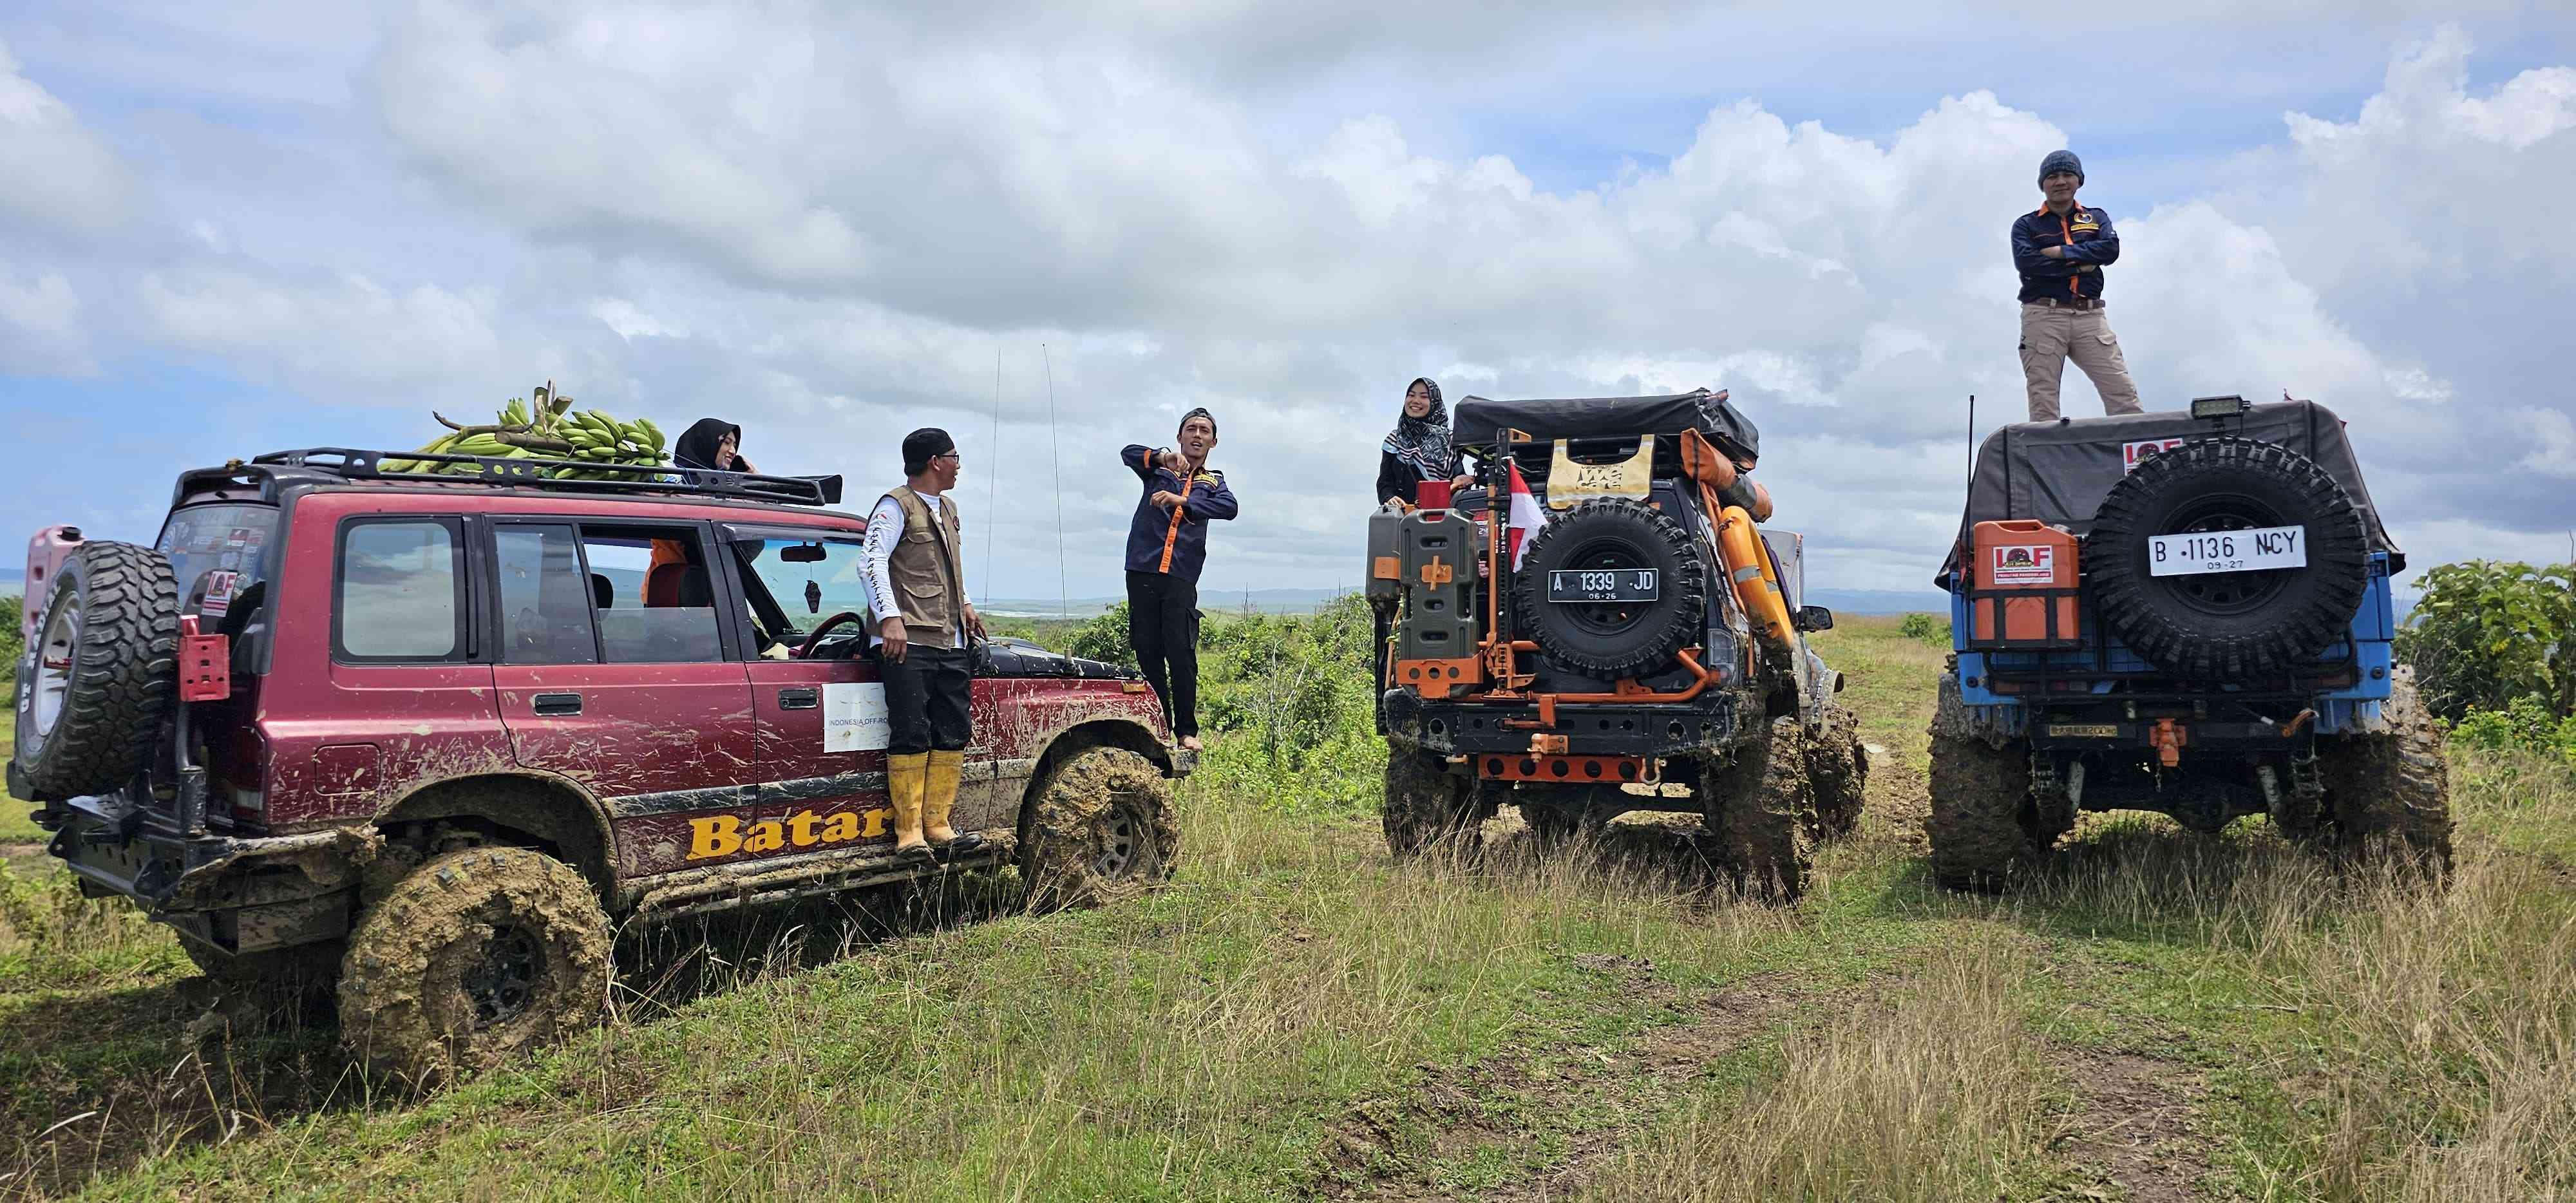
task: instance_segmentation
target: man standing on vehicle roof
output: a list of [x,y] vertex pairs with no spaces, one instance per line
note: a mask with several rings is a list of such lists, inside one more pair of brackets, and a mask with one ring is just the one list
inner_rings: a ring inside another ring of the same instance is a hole
[[985,631],[963,588],[961,518],[952,491],[962,468],[954,441],[943,429],[922,428],[906,436],[901,446],[907,483],[883,494],[870,516],[864,543],[863,578],[870,601],[871,645],[878,649],[891,729],[887,755],[888,794],[895,817],[897,858],[928,863],[982,846],[981,836],[954,832],[949,821],[959,787],[964,751],[971,739],[972,641]]
[[1129,608],[1129,639],[1147,680],[1159,696],[1180,747],[1197,750],[1196,694],[1197,582],[1205,558],[1207,523],[1237,516],[1237,502],[1220,473],[1205,467],[1207,455],[1217,443],[1216,423],[1207,409],[1194,407],[1180,422],[1177,448],[1124,447],[1120,458],[1141,480],[1143,493],[1131,522],[1125,562]]
[[2040,208],[2015,220],[2011,232],[2012,252],[2021,283],[2021,359],[2025,371],[2030,422],[2055,421],[2060,417],[2059,392],[2064,360],[2071,358],[2093,382],[2109,415],[2139,413],[2141,406],[2118,343],[2103,313],[2104,266],[2118,261],[2119,242],[2110,217],[2098,208],[2078,205],[2074,196],[2085,180],[2080,160],[2069,150],[2048,153],[2040,167],[2039,186],[2046,199]]

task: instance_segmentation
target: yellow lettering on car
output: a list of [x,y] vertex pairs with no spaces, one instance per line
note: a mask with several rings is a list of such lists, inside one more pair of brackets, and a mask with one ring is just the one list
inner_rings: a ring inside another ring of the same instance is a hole
[[864,811],[843,811],[824,816],[808,809],[782,819],[764,820],[747,825],[737,816],[723,815],[692,819],[689,860],[723,857],[742,852],[756,853],[775,852],[790,847],[804,849],[881,838],[887,833],[892,811],[882,807]]

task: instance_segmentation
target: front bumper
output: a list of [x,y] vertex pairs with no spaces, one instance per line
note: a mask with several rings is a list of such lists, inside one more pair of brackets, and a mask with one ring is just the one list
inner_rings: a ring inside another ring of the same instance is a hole
[[362,870],[383,847],[371,829],[347,829],[274,837],[186,836],[157,808],[123,811],[113,799],[81,797],[57,805],[52,812],[61,821],[47,850],[75,874],[88,897],[125,897],[184,936],[224,953],[252,953],[334,938],[347,932]]

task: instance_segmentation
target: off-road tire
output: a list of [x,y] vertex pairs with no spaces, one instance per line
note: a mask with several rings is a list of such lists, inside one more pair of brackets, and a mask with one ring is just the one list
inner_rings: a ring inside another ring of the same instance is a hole
[[1796,716],[1773,718],[1761,735],[1737,750],[1734,759],[1703,771],[1703,823],[1717,843],[1720,857],[1743,893],[1779,901],[1792,901],[1802,893],[1811,867],[1816,824],[1813,789],[1808,777],[1805,730]]
[[[1688,533],[1677,520],[1637,499],[1615,498],[1586,501],[1553,518],[1531,536],[1513,582],[1520,631],[1527,632],[1552,664],[1611,680],[1629,678],[1667,664],[1679,650],[1705,639],[1707,588],[1705,560]],[[1633,568],[1653,568],[1659,572],[1658,599],[1624,607],[1556,604],[1548,600],[1549,572],[1610,566],[1605,561]],[[1619,615],[1612,630],[1586,624],[1588,619]]]
[[249,954],[228,955],[186,938],[179,942],[191,961],[207,979],[224,1005],[253,1013],[257,1019],[298,1019],[319,1013],[334,1000],[346,947],[344,940],[332,940]]
[[1442,759],[1407,747],[1390,746],[1385,771],[1382,825],[1390,854],[1401,860],[1441,846],[1469,856],[1481,848],[1482,813],[1476,802],[1472,783],[1464,775],[1451,773]]
[[611,978],[609,926],[592,886],[572,867],[532,849],[481,846],[436,857],[402,879],[367,914],[352,937],[342,967],[339,1006],[343,1045],[362,1064],[405,1080],[427,1083],[484,1070],[550,1044],[598,1021]]
[[[48,596],[29,673],[22,675],[17,700],[14,759],[30,784],[41,796],[58,798],[109,793],[126,785],[144,768],[157,745],[175,694],[178,597],[170,560],[152,549],[120,542],[89,542],[63,563]],[[77,611],[66,615],[70,669],[51,730],[37,730],[36,699],[56,610],[70,600]]]
[[2421,704],[2411,669],[2400,668],[2393,677],[2391,697],[2382,704],[2388,733],[2355,735],[2321,741],[2319,766],[2326,790],[2325,812],[2312,839],[2346,855],[2395,857],[2440,874],[2448,871],[2452,854],[2447,772],[2442,733]]
[[2042,820],[2030,788],[2029,751],[2025,740],[1998,740],[1978,728],[1961,699],[1954,672],[1942,677],[1931,732],[1930,811],[1925,824],[1936,881],[1949,889],[1998,892],[2036,867],[2064,830]]
[[1140,753],[1121,747],[1095,746],[1055,763],[1025,805],[1017,861],[1030,909],[1041,911],[1095,905],[1126,894],[1154,891],[1169,879],[1177,865],[1178,841],[1170,783],[1155,764]]
[[[2231,681],[2278,677],[2310,660],[2347,633],[2368,586],[2369,545],[2363,515],[2352,497],[2317,462],[2278,444],[2233,437],[2195,440],[2147,459],[2108,491],[2083,546],[2083,569],[2106,627],[2133,651],[2167,672],[2196,680]],[[2255,573],[2152,576],[2150,541],[2156,535],[2265,526],[2299,526],[2305,528],[2307,567]]]
[[1827,703],[1819,728],[1806,736],[1807,770],[1815,797],[1813,838],[1821,842],[1846,836],[1856,828],[1863,810],[1868,761],[1858,733],[1858,714],[1839,703]]

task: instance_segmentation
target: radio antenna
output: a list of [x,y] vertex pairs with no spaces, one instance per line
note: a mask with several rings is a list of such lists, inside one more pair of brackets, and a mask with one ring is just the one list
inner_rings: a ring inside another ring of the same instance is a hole
[[1057,424],[1055,393],[1052,381],[1051,356],[1046,344],[1042,342],[1041,347],[1047,381],[1050,431],[1054,465],[1056,522],[1058,533],[1060,601],[1060,617],[1069,618],[1069,588],[1066,577],[1062,507],[1060,430]]
[[1968,428],[1969,440],[1968,479],[1969,487],[1973,490],[1974,473],[1976,454],[1976,422],[1974,414],[1976,398],[1974,394],[1968,394]]
[[[997,519],[998,481],[1002,462],[999,453],[999,434],[1002,403],[1001,382],[1002,351],[997,343],[992,434],[985,471],[990,475],[985,522],[989,524]],[[988,528],[986,535],[986,571],[981,583],[989,601],[994,593],[991,559],[997,539],[994,532]]]

